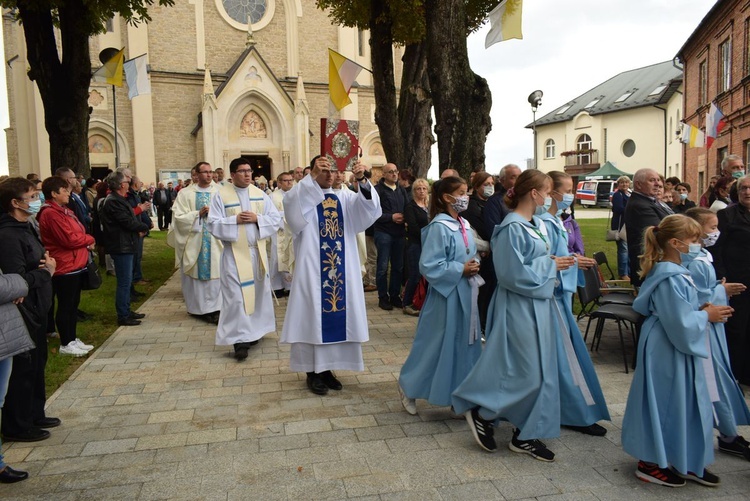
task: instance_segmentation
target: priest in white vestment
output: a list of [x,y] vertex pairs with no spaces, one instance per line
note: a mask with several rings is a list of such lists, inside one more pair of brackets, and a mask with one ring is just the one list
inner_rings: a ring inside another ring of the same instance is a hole
[[284,217],[283,199],[294,185],[292,172],[282,172],[277,178],[279,188],[270,195],[271,199],[284,220],[279,230],[272,238],[270,257],[271,277],[271,285],[277,297],[287,296],[291,287],[294,258],[291,230],[288,226]]
[[179,192],[172,208],[172,221],[167,238],[167,243],[175,249],[175,262],[181,273],[182,290],[188,313],[199,317],[211,323],[218,323],[221,301],[220,267],[223,244],[208,231],[207,219],[212,195],[218,191],[218,185],[213,183],[211,165],[205,162],[200,162],[193,169],[193,174],[197,177],[197,181]]
[[312,172],[295,185],[284,197],[284,215],[293,235],[295,271],[280,343],[290,343],[290,370],[307,372],[307,387],[314,393],[323,395],[330,389],[339,390],[342,386],[331,370],[363,371],[364,367],[361,344],[369,339],[365,304],[356,235],[371,225],[381,214],[379,197],[364,175],[364,166],[358,163],[352,170],[360,184],[359,193],[341,190],[337,194],[331,189],[334,174],[327,158],[319,157],[314,160]]
[[[366,261],[367,257],[365,232],[364,231],[357,234],[357,245],[360,263],[360,267],[363,278],[366,274]],[[348,186],[345,181],[347,172],[335,171],[334,174],[332,189],[338,195],[339,191],[344,190],[344,191],[353,192]]]
[[221,265],[222,310],[216,334],[216,345],[234,345],[236,360],[241,361],[247,358],[249,348],[254,345],[265,335],[275,331],[275,316],[270,282],[267,249],[271,236],[277,232],[281,221],[281,216],[268,196],[251,184],[253,171],[245,158],[237,158],[230,163],[230,175],[233,183],[221,186],[213,197],[208,216],[209,231],[224,244]]

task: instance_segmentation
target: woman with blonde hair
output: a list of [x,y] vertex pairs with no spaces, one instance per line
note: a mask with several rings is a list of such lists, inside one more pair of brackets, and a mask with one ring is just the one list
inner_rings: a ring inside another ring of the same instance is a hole
[[555,331],[553,327],[552,304],[558,271],[568,269],[576,261],[570,256],[555,256],[550,254],[550,240],[544,222],[536,216],[548,211],[552,202],[550,195],[552,184],[549,176],[537,170],[526,170],[519,176],[514,187],[506,192],[505,203],[513,211],[495,228],[491,241],[492,256],[497,277],[497,287],[491,301],[486,330],[486,346],[473,369],[453,394],[453,405],[457,413],[464,413],[475,440],[485,451],[494,452],[497,448],[493,430],[500,418],[509,421],[514,427],[513,436],[508,446],[511,451],[528,454],[541,461],[554,461],[554,455],[540,439],[560,436],[560,402]]
[[622,443],[625,451],[639,460],[635,476],[644,481],[670,487],[681,487],[687,479],[711,486],[719,485],[719,478],[704,467],[713,462],[713,413],[712,402],[719,398],[714,379],[707,331],[710,322],[724,322],[733,312],[733,308],[699,302],[697,287],[687,268],[701,252],[702,227],[695,221],[683,215],[671,215],[664,218],[659,225],[646,228],[644,236],[644,253],[640,256],[641,276],[644,280],[633,306],[638,313],[645,316],[637,350],[637,366],[631,386],[622,426]]
[[429,213],[428,202],[429,185],[426,179],[420,178],[415,180],[411,186],[411,192],[412,198],[404,209],[404,220],[406,224],[406,253],[408,276],[403,295],[403,313],[414,317],[419,315],[419,309],[414,307],[413,302],[414,293],[421,277],[419,266],[419,262],[422,250],[421,231],[429,222],[428,211]]

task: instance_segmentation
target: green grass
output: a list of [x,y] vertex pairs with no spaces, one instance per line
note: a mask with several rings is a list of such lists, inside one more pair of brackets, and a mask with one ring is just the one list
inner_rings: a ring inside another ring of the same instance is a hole
[[[99,289],[92,291],[83,291],[79,308],[87,313],[92,314],[94,319],[77,323],[77,336],[88,344],[93,344],[97,349],[118,328],[115,307],[115,297],[116,281],[115,277],[106,275],[104,268],[100,268],[103,278],[103,284]],[[130,305],[134,311],[160,287],[174,273],[174,251],[166,243],[166,232],[155,231],[144,240],[143,276],[153,282],[145,286],[137,286],[137,290],[147,294],[142,299]],[[46,385],[47,395],[51,395],[85,360],[85,357],[78,358],[58,354],[60,343],[59,338],[49,339],[49,354],[46,370]]]
[[[590,257],[596,252],[604,251],[607,257],[608,262],[613,271],[617,274],[617,253],[616,242],[607,242],[605,238],[608,225],[608,219],[579,219],[577,221],[580,227],[585,249],[585,254]],[[603,273],[606,279],[611,279],[606,270]]]

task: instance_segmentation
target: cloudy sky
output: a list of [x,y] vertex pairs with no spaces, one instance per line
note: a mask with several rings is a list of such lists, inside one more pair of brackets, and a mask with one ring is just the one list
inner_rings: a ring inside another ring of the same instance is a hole
[[[523,40],[509,40],[484,49],[484,40],[488,26],[469,37],[469,54],[474,71],[489,81],[493,97],[492,117],[493,129],[487,141],[487,170],[495,174],[503,164],[514,163],[524,166],[527,158],[533,157],[533,137],[531,131],[523,127],[533,120],[527,98],[535,88],[544,91],[543,103],[537,114],[542,116],[591,88],[621,72],[672,59],[715,2],[711,0],[568,0],[525,0],[523,8]],[[8,126],[5,84],[5,63],[0,71],[0,130]],[[7,172],[7,158],[4,132],[0,136],[0,174]],[[432,168],[430,177],[437,178],[437,167]]]

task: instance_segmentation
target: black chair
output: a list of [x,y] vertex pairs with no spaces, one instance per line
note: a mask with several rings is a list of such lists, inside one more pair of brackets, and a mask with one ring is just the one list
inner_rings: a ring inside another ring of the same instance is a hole
[[[640,323],[641,315],[634,311],[632,307],[633,295],[624,295],[630,299],[630,303],[602,302],[608,300],[601,294],[599,274],[595,268],[583,270],[586,286],[578,288],[579,299],[583,308],[584,304],[590,305],[586,314],[589,318],[584,335],[584,342],[586,342],[592,320],[597,320],[591,346],[591,351],[598,350],[606,320],[615,320],[617,323],[626,374],[629,372],[623,332],[623,322],[626,330],[630,330],[634,346],[637,350],[637,327]],[[599,307],[594,309],[595,305]]]
[[614,273],[608,262],[608,259],[606,255],[603,251],[594,252],[593,256],[599,267],[605,266],[611,278],[608,280],[602,280],[608,287],[620,287],[624,288],[633,289],[632,285],[631,285],[629,280],[618,279]]
[[581,270],[585,279],[585,286],[577,288],[579,300],[581,304],[581,310],[577,317],[577,321],[588,315],[596,308],[606,304],[617,304],[632,305],[634,298],[633,293],[635,289],[629,288],[618,288],[605,286],[602,281],[599,271],[595,266],[587,270]]

